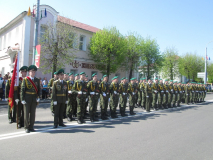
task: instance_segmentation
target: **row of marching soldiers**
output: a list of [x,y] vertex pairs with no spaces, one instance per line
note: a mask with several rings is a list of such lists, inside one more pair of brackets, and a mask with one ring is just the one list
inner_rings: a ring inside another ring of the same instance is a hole
[[63,118],[67,117],[67,121],[71,121],[75,118],[72,117],[77,117],[77,122],[80,124],[85,123],[86,115],[86,109],[89,104],[89,116],[91,122],[98,121],[97,107],[99,99],[100,97],[101,119],[106,120],[109,116],[107,110],[109,105],[111,119],[112,118],[118,118],[117,114],[116,109],[119,104],[120,112],[121,116],[127,116],[126,112],[127,100],[129,100],[129,106],[130,116],[135,114],[133,111],[136,105],[140,107],[145,108],[148,113],[152,107],[154,110],[180,106],[180,102],[190,104],[188,103],[203,102],[206,95],[206,90],[204,85],[200,84],[190,83],[186,84],[174,81],[175,82],[166,80],[164,84],[162,80],[155,79],[154,83],[150,77],[147,82],[146,79],[141,79],[140,83],[136,83],[136,78],[132,78],[128,84],[128,78],[124,77],[122,78],[120,83],[118,83],[118,77],[113,77],[111,83],[108,83],[108,78],[105,74],[103,77],[101,83],[97,83],[97,77],[96,73],[92,75],[92,80],[88,82],[88,79],[84,72],[75,75],[72,73],[68,74],[64,74],[64,70],[62,69],[54,73],[55,74],[54,78],[49,81],[49,87],[52,91],[52,95],[51,110],[54,117],[54,128],[58,128],[58,125],[65,126],[63,123]]

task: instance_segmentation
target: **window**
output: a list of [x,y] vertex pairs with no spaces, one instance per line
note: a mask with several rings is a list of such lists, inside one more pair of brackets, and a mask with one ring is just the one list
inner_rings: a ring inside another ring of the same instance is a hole
[[45,33],[46,29],[46,27],[44,26],[40,26],[40,38],[42,39],[44,38],[42,38]]
[[72,69],[71,68],[70,73],[73,72],[74,74],[74,75],[78,73],[78,70],[74,70]]
[[86,37],[82,35],[80,37],[79,46],[79,50],[87,51],[86,50]]

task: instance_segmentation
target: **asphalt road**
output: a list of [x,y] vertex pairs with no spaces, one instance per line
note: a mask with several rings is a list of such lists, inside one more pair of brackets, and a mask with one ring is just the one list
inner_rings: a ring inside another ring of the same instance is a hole
[[208,94],[205,103],[186,105],[182,104],[182,106],[177,108],[151,112],[147,113],[140,108],[135,109],[138,115],[122,118],[112,119],[105,121],[101,121],[94,123],[87,122],[85,125],[78,125],[75,121],[71,122],[65,121],[66,127],[60,127],[56,129],[52,129],[53,123],[53,118],[50,113],[49,104],[40,104],[37,110],[35,128],[37,132],[27,134],[23,129],[16,129],[16,124],[8,124],[7,115],[7,106],[0,106],[0,160],[9,159],[37,159],[41,160],[58,159],[84,159],[91,160],[105,159],[110,160],[119,159],[166,160],[213,160],[213,140],[212,136],[213,132],[213,94]]

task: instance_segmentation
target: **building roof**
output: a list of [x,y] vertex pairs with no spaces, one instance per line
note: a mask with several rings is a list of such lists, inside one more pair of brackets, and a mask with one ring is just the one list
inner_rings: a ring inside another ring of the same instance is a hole
[[96,32],[100,30],[100,29],[97,28],[83,23],[70,19],[65,17],[61,16],[58,15],[58,18],[57,18],[59,22],[61,22],[66,23],[75,27],[78,28],[88,31],[95,33]]

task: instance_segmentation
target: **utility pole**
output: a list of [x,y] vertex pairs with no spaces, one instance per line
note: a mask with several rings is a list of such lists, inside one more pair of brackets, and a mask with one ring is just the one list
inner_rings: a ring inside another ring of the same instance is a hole
[[33,55],[33,59],[32,63],[35,64],[35,55],[36,47],[38,43],[38,33],[39,19],[39,12],[40,0],[37,0],[37,10],[35,23],[35,27],[34,40]]
[[205,52],[206,53],[205,56],[205,70],[204,83],[205,85],[207,82],[207,46]]

